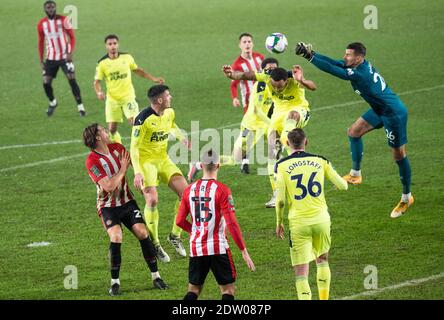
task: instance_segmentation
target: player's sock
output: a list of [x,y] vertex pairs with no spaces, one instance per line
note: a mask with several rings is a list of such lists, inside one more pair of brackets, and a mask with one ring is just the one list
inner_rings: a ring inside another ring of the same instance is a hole
[[300,300],[311,300],[311,290],[309,285],[307,276],[297,276],[296,279],[296,288],[299,301]]
[[174,211],[175,213],[174,218],[173,225],[171,233],[173,236],[181,238],[180,237],[182,229],[178,226],[177,227],[176,223],[175,223],[178,212],[180,205],[180,201],[178,200],[177,199],[175,204]]
[[120,284],[120,279],[111,279],[111,286],[117,283],[119,286]]
[[184,296],[183,300],[196,300],[198,299],[198,295],[196,293],[192,292],[186,292],[188,293]]
[[288,138],[288,133],[292,130],[296,128],[297,124],[296,120],[292,119],[286,119],[283,131],[282,130],[282,134],[280,138],[282,144],[286,149],[288,148],[287,144]]
[[327,261],[317,264],[317,282],[319,297],[320,300],[328,300],[329,298],[329,294],[331,278],[331,274],[329,266],[329,263]]
[[221,300],[235,300],[234,295],[227,294],[223,294]]
[[350,148],[352,160],[352,169],[355,170],[360,170],[360,165],[362,160],[363,152],[363,143],[361,137],[357,138],[351,137],[349,135]]
[[51,83],[44,83],[43,86],[44,86],[44,90],[46,94],[47,97],[51,102],[55,100],[54,94],[53,92],[53,88]]
[[158,272],[156,253],[156,252],[155,248],[150,238],[148,236],[146,239],[142,240],[139,241],[141,246],[142,252],[145,260],[152,274]]
[[115,131],[114,135],[113,133],[109,132],[109,138],[112,143],[122,143],[121,137],[118,131]]
[[158,236],[158,229],[159,215],[157,207],[151,207],[145,206],[144,213],[146,223],[149,230],[153,245],[154,244],[155,245],[160,243]]
[[220,158],[220,162],[221,166],[227,166],[235,165],[236,163],[233,156],[221,155]]
[[267,168],[270,182],[273,192],[276,190],[275,176],[275,172],[276,159],[271,159],[273,160],[268,159],[268,161]]
[[[401,160],[396,162],[399,168],[399,173],[401,181],[403,188],[403,194],[406,198],[410,193],[411,181],[411,169],[409,161],[407,157],[406,157]],[[407,201],[404,202],[408,202],[408,198],[407,197]]]
[[160,274],[157,270],[156,272],[151,272],[152,281],[153,280],[154,280],[158,278],[160,278]]
[[121,243],[110,242],[109,252],[110,262],[111,278],[114,279],[119,279],[120,268],[121,262]]
[[76,79],[71,79],[70,78],[69,83],[71,87],[72,92],[76,101],[78,105],[81,104],[82,104],[81,94],[80,93],[80,89],[77,83]]

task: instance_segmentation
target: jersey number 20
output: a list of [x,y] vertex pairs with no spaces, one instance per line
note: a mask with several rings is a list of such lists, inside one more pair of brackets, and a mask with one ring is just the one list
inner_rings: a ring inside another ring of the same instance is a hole
[[300,200],[304,199],[307,195],[307,193],[311,195],[313,197],[317,197],[321,194],[322,190],[322,187],[320,183],[316,181],[314,181],[315,175],[316,177],[317,172],[313,172],[310,176],[307,186],[303,185],[302,182],[303,174],[300,174],[291,176],[291,180],[296,180],[296,187],[302,190],[302,193],[299,195],[294,195],[294,199],[296,200]]

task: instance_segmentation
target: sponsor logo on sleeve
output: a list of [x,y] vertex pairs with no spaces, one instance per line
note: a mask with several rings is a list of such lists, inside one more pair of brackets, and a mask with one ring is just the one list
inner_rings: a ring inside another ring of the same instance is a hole
[[98,166],[96,166],[95,165],[91,167],[91,171],[94,175],[94,176],[98,178],[99,177],[101,176],[100,170],[96,167]]

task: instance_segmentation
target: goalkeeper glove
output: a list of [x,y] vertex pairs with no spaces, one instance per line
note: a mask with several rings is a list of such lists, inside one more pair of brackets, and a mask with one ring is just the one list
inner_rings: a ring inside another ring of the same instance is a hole
[[312,45],[310,44],[306,44],[302,42],[298,42],[300,43],[297,43],[295,50],[296,55],[300,55],[310,61],[311,61],[312,58],[314,54],[314,52],[312,49]]

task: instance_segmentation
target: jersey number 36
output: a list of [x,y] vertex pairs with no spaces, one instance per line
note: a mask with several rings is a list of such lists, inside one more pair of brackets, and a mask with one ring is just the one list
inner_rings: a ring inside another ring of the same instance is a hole
[[303,185],[302,182],[303,174],[300,174],[291,176],[291,180],[296,180],[296,188],[302,189],[302,193],[299,195],[294,195],[295,200],[300,200],[304,199],[307,195],[307,193],[311,195],[313,197],[317,197],[321,194],[322,190],[322,187],[320,183],[316,181],[314,181],[315,175],[316,177],[317,172],[313,172],[310,176],[307,186]]

